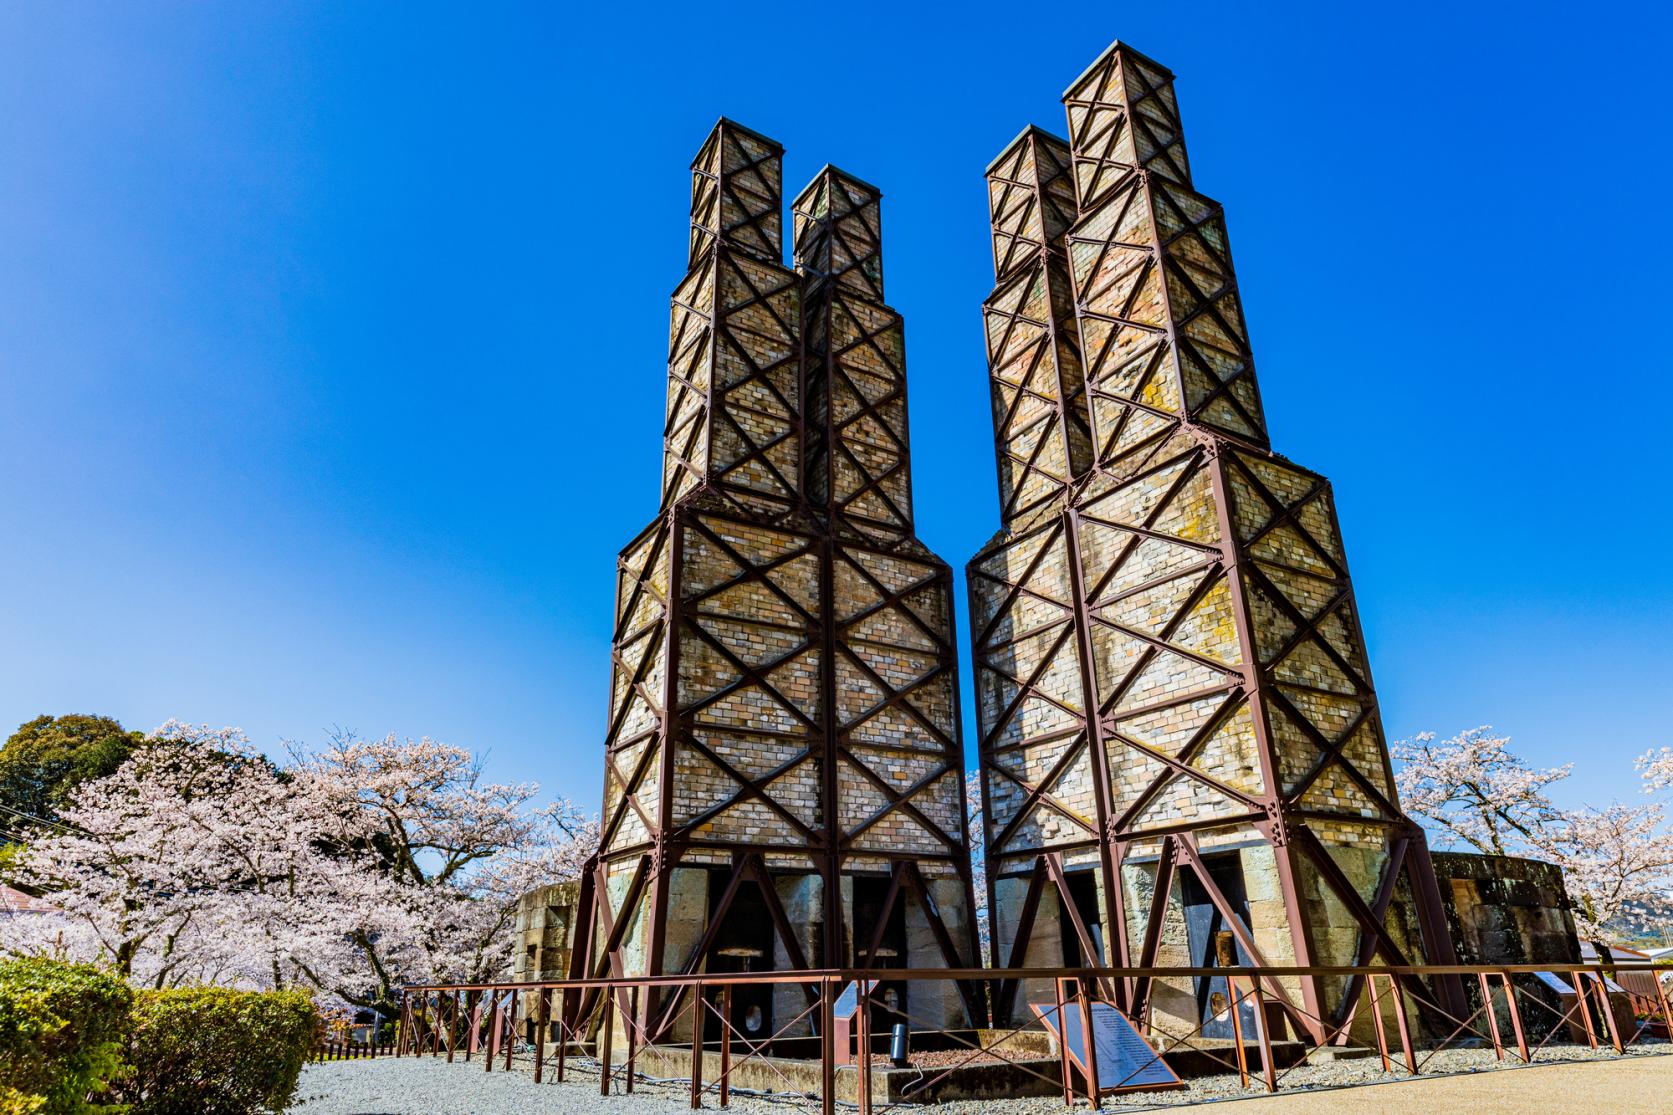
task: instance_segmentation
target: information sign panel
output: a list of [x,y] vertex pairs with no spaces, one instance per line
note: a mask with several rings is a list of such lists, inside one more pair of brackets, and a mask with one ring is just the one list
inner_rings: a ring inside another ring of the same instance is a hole
[[[858,1012],[858,981],[851,981],[844,989],[836,1001],[833,1009],[834,1017],[839,1018],[850,1018]],[[868,993],[876,989],[880,981],[876,980],[866,980]]]
[[[1126,1016],[1108,1002],[1093,1002],[1090,1007],[1092,1054],[1100,1092],[1165,1089],[1183,1087],[1183,1083]],[[1064,1004],[1059,1019],[1056,1004],[1031,1004],[1031,1008],[1063,1046],[1076,1066],[1085,1072],[1089,1065],[1080,1003],[1071,1001]]]

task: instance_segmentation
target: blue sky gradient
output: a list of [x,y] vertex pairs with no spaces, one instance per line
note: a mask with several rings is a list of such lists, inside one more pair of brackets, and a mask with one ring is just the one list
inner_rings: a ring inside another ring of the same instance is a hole
[[979,305],[991,286],[982,168],[1026,122],[1063,131],[1059,92],[1115,37],[1175,69],[1197,187],[1225,204],[1275,447],[1333,478],[1389,734],[1498,724],[1535,763],[1578,762],[1565,802],[1633,795],[1631,756],[1668,742],[1670,580],[1668,269],[1667,10],[1647,5],[1182,5],[1148,13],[1108,5],[1064,31],[1013,5],[963,5],[957,18],[890,3],[860,23],[876,40],[849,49],[830,24],[862,6],[788,6],[752,20],[643,5],[528,6],[0,4],[0,727],[46,712],[101,712],[145,728],[170,717],[243,726],[261,747],[321,739],[330,726],[435,737],[491,751],[490,771],[597,805],[614,553],[655,514],[668,295],[684,271],[687,161],[721,113],[782,141],[791,192],[827,160],[882,186],[889,298],[906,317],[919,534],[957,569],[996,527],[996,494]]

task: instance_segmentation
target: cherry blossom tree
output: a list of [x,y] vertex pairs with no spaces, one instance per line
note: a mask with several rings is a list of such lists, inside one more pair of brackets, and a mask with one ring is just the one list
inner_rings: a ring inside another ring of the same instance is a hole
[[65,961],[86,959],[97,954],[97,943],[87,926],[79,920],[73,920],[57,907],[9,888],[0,889],[0,947],[11,954]]
[[1574,910],[1581,936],[1595,940],[1606,939],[1608,927],[1629,921],[1640,924],[1658,919],[1673,888],[1673,846],[1662,807],[1656,804],[1633,806],[1617,804],[1602,809],[1584,808],[1565,812],[1560,822],[1540,834],[1536,848],[1542,857],[1561,865]]
[[[1561,809],[1550,802],[1546,788],[1568,776],[1572,766],[1533,770],[1509,750],[1509,739],[1480,726],[1438,743],[1430,732],[1393,745],[1394,757],[1402,765],[1395,776],[1405,810],[1426,820],[1444,838],[1488,853],[1537,857],[1561,865],[1581,934],[1591,939],[1602,940],[1608,928],[1628,921],[1640,924],[1664,916],[1673,887],[1673,837],[1664,808],[1659,803]],[[1636,764],[1650,793],[1673,786],[1673,748],[1641,755]]]
[[1392,753],[1400,767],[1396,773],[1397,788],[1405,810],[1429,820],[1441,834],[1491,854],[1514,854],[1534,843],[1537,833],[1558,820],[1561,814],[1545,794],[1546,787],[1568,776],[1573,765],[1540,770],[1530,768],[1509,751],[1509,737],[1495,734],[1490,726],[1479,726],[1437,743],[1435,733],[1427,732],[1393,744]]
[[983,805],[983,791],[982,776],[979,771],[967,771],[965,789],[966,799],[966,830],[971,852],[975,909],[972,913],[976,923],[980,957],[979,964],[986,967],[990,954],[990,937],[991,929],[986,874],[987,868],[985,850],[986,832]]
[[[336,738],[317,754],[294,749],[288,766],[277,767],[253,749],[239,729],[194,727],[171,721],[143,740],[116,773],[80,786],[58,820],[17,858],[14,879],[44,894],[73,933],[53,935],[50,946],[87,958],[102,958],[124,975],[158,987],[187,982],[269,987],[304,984],[338,1003],[389,1009],[401,982],[502,978],[512,957],[510,926],[518,896],[538,885],[575,878],[597,845],[597,824],[564,799],[538,808],[535,785],[489,783],[471,752],[429,740]],[[39,920],[0,919],[0,945],[19,952],[49,948]]]
[[1635,760],[1635,765],[1639,771],[1644,782],[1644,793],[1651,794],[1673,788],[1673,748],[1665,747],[1656,750],[1649,751]]
[[78,786],[47,835],[32,842],[21,862],[21,881],[43,890],[70,921],[85,928],[99,951],[119,973],[160,987],[196,975],[203,964],[210,963],[229,868],[219,843],[204,836],[236,823],[249,812],[244,797],[250,783],[273,779],[272,767],[254,753],[238,729],[195,729],[172,721],[142,741],[116,773]]
[[518,896],[534,886],[576,878],[597,844],[597,825],[564,799],[542,809],[532,805],[540,790],[534,783],[502,784],[485,780],[480,760],[465,749],[430,740],[366,739],[340,732],[317,754],[296,753],[292,773],[315,802],[338,861],[357,878],[344,903],[353,926],[347,937],[371,977],[369,988],[315,974],[315,983],[354,1004],[390,1008],[398,984],[416,979],[480,981],[503,975],[511,957],[510,925]]

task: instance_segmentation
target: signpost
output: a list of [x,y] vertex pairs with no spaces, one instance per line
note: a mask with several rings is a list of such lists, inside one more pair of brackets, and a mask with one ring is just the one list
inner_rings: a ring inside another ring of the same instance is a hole
[[[859,994],[858,981],[851,981],[843,990],[833,1005],[833,1030],[836,1064],[849,1064],[854,1062],[854,1052],[852,1047],[853,1021],[858,1009]],[[868,980],[866,989],[868,994],[878,986],[879,980]]]
[[[1555,973],[1542,971],[1535,973],[1536,977],[1547,986],[1561,995],[1572,996],[1576,994],[1576,987]],[[1605,976],[1600,978],[1609,992],[1613,994],[1627,994],[1626,990],[1613,980]]]
[[[1071,998],[1059,1008],[1057,1004],[1029,1004],[1060,1045],[1068,1059],[1087,1081],[1095,1081],[1098,1094],[1181,1088],[1185,1086],[1152,1045],[1139,1033],[1130,1020],[1110,1003],[1095,1001],[1089,1003],[1089,1016],[1083,1019],[1082,1002]],[[1091,1046],[1089,1058],[1087,1040],[1089,1035]]]

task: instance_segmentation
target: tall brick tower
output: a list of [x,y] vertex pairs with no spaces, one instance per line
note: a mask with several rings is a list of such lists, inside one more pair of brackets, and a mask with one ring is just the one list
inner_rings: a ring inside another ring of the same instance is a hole
[[[884,303],[878,190],[827,166],[794,202],[795,269],[782,263],[781,149],[769,139],[722,119],[693,162],[689,272],[673,293],[661,512],[619,556],[601,858],[586,882],[594,914],[584,970],[630,975],[846,966],[960,966],[976,959],[948,567],[914,537],[901,317]],[[799,987],[735,991],[732,1008],[741,1033],[770,1032],[802,1011]],[[912,1015],[934,1024],[964,1019],[962,1002],[913,987]],[[683,1017],[672,1000],[646,1008],[653,1025]]]
[[[968,565],[996,966],[1108,963],[1130,966],[1321,965],[1447,961],[1452,954],[1423,837],[1398,804],[1328,481],[1271,451],[1220,206],[1193,188],[1170,71],[1118,42],[1067,91],[1068,142],[1030,126],[988,168],[996,288],[984,305],[1004,528]],[[1113,989],[1132,1012],[1231,1030],[1220,978],[1165,985],[1134,981]],[[1361,994],[1357,981],[1323,978],[1284,981],[1283,997],[1294,1026],[1319,1037],[1350,1024]],[[1015,1003],[1015,983],[999,995],[1001,1013]]]

